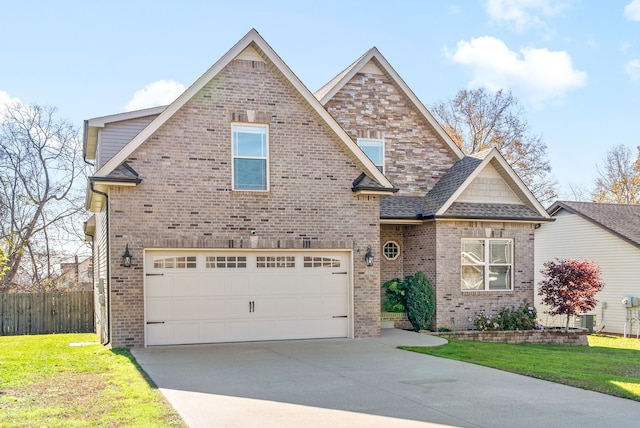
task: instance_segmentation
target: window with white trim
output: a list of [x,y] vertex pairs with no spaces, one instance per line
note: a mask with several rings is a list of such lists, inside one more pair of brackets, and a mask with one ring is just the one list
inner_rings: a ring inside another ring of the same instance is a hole
[[400,249],[398,244],[393,241],[389,241],[384,244],[383,249],[383,254],[387,260],[394,260],[398,258],[400,253]]
[[234,190],[254,190],[263,191],[268,190],[268,129],[267,125],[233,124],[232,129],[233,151],[233,186]]
[[462,290],[484,290],[488,291],[499,290],[512,290],[513,278],[513,240],[507,239],[463,239],[461,251],[461,286]]
[[357,144],[375,165],[380,171],[384,173],[384,141],[376,139],[362,139],[357,139]]

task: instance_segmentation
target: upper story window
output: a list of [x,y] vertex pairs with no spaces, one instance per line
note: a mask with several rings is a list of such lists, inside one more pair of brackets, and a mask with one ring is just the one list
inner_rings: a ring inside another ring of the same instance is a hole
[[384,141],[375,139],[358,139],[357,143],[359,146],[380,171],[384,173]]
[[461,286],[462,290],[511,290],[513,281],[512,265],[513,255],[513,241],[508,239],[462,239],[461,261],[462,267]]
[[268,190],[268,129],[267,125],[251,125],[247,124],[237,125],[232,125],[233,153],[233,188],[236,190]]

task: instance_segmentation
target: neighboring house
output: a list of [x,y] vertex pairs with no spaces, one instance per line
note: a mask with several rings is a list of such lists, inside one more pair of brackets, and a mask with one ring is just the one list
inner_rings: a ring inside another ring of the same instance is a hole
[[[630,299],[630,307],[622,302],[627,296],[640,297],[640,286],[638,271],[640,264],[640,205],[635,205],[558,201],[547,210],[556,221],[541,226],[536,232],[535,240],[536,244],[535,267],[537,284],[543,279],[541,271],[545,262],[557,259],[593,260],[601,269],[601,277],[606,286],[595,296],[599,302],[596,308],[587,314],[595,316],[595,329],[617,334],[628,333],[638,334],[638,312],[639,306]],[[545,325],[564,325],[567,317],[561,316],[551,317],[543,312],[548,309],[541,304],[541,298],[536,294],[536,305],[541,323]]]
[[93,269],[92,258],[88,257],[80,262],[77,255],[74,262],[60,264],[61,275],[58,279],[59,288],[68,288],[88,290],[93,290]]
[[[85,122],[84,156],[97,163],[90,180],[86,207],[94,213],[85,226],[94,246],[97,319],[102,341],[115,346],[129,346],[332,337],[373,337],[380,334],[381,285],[386,279],[424,271],[436,287],[437,311],[434,327],[469,326],[468,317],[480,309],[494,310],[533,299],[533,241],[535,225],[550,219],[547,213],[495,149],[466,158],[376,48],[371,50],[313,95],[255,30],[251,31],[169,106],[90,119]],[[124,252],[131,256],[131,267],[123,259]],[[373,264],[365,262],[366,255],[373,255]]]

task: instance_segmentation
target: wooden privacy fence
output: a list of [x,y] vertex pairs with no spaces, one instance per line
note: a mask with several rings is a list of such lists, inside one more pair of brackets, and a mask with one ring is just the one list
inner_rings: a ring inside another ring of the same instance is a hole
[[0,335],[24,335],[37,334],[95,332],[94,317],[94,291],[71,291],[69,292],[0,294]]

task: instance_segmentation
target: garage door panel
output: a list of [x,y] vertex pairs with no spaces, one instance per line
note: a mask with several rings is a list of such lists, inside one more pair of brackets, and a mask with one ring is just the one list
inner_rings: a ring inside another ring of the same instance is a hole
[[[168,277],[153,277],[153,286],[147,287],[146,292],[146,297],[156,297],[160,298],[165,297],[172,297],[174,294],[174,287],[172,279]],[[149,279],[147,282],[150,283]]]
[[147,318],[148,321],[161,321],[168,317],[171,317],[173,313],[173,301],[164,298],[162,299],[148,299],[146,304]]
[[174,304],[173,311],[171,319],[174,320],[195,319],[199,318],[200,312],[200,299],[196,298],[183,298],[174,300]]
[[226,322],[222,321],[214,322],[209,321],[201,323],[201,335],[202,343],[211,342],[219,342],[227,340],[226,333],[228,330],[226,326]]
[[[234,253],[185,251],[162,251],[163,265],[173,267],[164,269],[154,268],[151,276],[145,277],[146,320],[165,323],[147,325],[147,345],[202,343],[331,337],[348,337],[350,323],[348,318],[333,318],[349,315],[350,274],[345,274],[349,258],[344,254],[317,254],[309,257],[301,253],[238,252]],[[185,253],[190,255],[190,269],[177,269],[178,261],[185,258]],[[155,264],[147,263],[147,267]]]
[[251,324],[249,320],[229,320],[225,322],[225,326],[226,332],[224,337],[224,341],[237,341],[250,340]]

